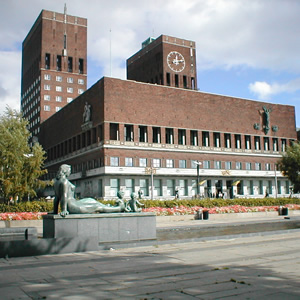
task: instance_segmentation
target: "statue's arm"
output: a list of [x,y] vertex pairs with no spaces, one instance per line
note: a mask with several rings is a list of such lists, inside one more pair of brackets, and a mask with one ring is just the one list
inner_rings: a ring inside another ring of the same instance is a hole
[[60,197],[61,213],[59,213],[63,216],[65,216],[69,214],[68,209],[67,211],[68,197],[68,182],[67,180],[63,180],[60,185],[59,190],[60,188]]

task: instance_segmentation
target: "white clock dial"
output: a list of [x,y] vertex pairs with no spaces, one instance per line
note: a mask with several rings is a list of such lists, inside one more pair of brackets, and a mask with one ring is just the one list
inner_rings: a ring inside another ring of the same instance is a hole
[[175,72],[182,72],[185,67],[185,60],[182,54],[176,51],[173,51],[169,53],[167,57],[167,62],[170,69]]

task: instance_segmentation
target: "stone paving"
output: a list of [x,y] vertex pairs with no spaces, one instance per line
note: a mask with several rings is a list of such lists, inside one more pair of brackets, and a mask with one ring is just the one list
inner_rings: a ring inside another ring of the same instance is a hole
[[7,299],[119,299],[249,299],[300,299],[300,229],[295,229],[275,234],[263,234],[251,236],[238,236],[234,238],[220,238],[189,243],[157,245],[142,247],[70,254],[0,259],[0,299]]

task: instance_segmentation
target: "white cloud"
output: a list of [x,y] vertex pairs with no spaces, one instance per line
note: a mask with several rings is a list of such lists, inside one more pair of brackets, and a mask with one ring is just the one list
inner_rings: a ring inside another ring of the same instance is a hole
[[269,99],[271,95],[275,95],[286,92],[288,93],[292,93],[300,90],[300,78],[297,78],[297,79],[289,81],[289,82],[283,84],[275,83],[270,84],[266,82],[257,81],[253,83],[249,84],[249,89],[252,93],[256,95],[261,99]]
[[8,52],[0,51],[0,63],[1,61],[0,68],[0,113],[4,110],[7,105],[14,109],[19,110],[20,106],[20,85],[21,79],[20,81],[21,73],[21,56],[19,52]]

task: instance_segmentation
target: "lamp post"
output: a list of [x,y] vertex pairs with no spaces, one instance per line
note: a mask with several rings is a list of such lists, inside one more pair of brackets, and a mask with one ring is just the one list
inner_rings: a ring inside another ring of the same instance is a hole
[[200,193],[199,180],[199,173],[200,165],[202,165],[202,163],[197,160],[198,161],[195,161],[196,166],[197,164],[197,195],[199,198]]

